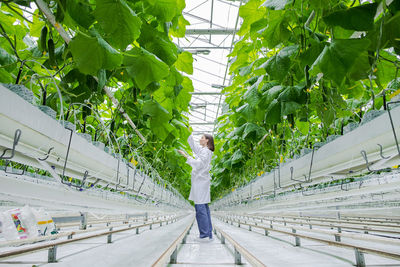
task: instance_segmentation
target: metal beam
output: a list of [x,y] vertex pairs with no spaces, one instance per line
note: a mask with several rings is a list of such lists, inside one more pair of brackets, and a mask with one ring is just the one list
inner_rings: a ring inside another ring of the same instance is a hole
[[237,32],[237,30],[233,29],[216,29],[211,28],[207,29],[187,29],[186,31],[186,35],[228,35],[233,34]]
[[[210,23],[210,21],[206,19],[199,16],[197,16],[187,12],[183,12],[183,14],[194,18],[207,23]],[[227,27],[225,27],[214,23],[212,23],[213,25],[223,29]]]
[[222,93],[220,92],[191,92],[192,95],[219,95]]
[[219,103],[209,103],[205,102],[207,103],[190,103],[190,105],[198,107],[200,106],[204,106],[204,107],[208,105],[219,105]]
[[216,123],[212,122],[206,122],[202,123],[190,123],[190,125],[213,125]]
[[181,49],[188,50],[195,50],[200,49],[204,50],[213,49],[231,49],[231,47],[224,47],[218,46],[220,47],[214,46],[216,47],[180,47]]

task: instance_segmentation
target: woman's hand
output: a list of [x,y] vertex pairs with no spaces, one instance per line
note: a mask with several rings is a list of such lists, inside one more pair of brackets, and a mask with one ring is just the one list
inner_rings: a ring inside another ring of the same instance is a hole
[[187,159],[188,157],[186,153],[182,150],[178,150],[178,154],[179,153]]

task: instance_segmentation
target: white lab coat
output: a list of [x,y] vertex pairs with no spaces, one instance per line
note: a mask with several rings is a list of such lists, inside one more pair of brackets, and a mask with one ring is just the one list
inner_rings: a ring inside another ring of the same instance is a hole
[[210,203],[210,183],[211,177],[209,173],[211,168],[212,151],[207,148],[209,147],[202,147],[194,142],[193,137],[189,135],[188,142],[191,148],[195,155],[195,159],[189,156],[186,162],[192,167],[191,180],[191,189],[189,197],[189,200],[193,200],[195,204],[203,204]]

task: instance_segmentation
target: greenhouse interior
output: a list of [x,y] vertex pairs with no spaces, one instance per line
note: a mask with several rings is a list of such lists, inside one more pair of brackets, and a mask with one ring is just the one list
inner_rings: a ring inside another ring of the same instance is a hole
[[183,266],[364,267],[400,266],[400,0],[1,0],[0,5],[0,266]]

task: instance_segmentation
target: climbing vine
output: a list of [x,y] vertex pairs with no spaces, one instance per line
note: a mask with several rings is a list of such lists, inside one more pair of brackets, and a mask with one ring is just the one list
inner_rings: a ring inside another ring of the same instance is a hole
[[383,109],[383,95],[388,101],[400,92],[398,73],[400,65],[400,1],[382,1],[312,0],[308,1],[284,0],[250,0],[240,8],[239,14],[243,21],[238,33],[241,39],[235,45],[230,57],[230,72],[233,76],[232,84],[223,90],[227,96],[222,114],[218,119],[216,156],[214,160],[212,193],[214,198],[219,197],[272,169],[282,162],[306,153],[318,142],[326,142],[343,133],[343,129],[351,123],[359,123],[365,113],[371,110]]
[[[190,169],[176,152],[176,148],[184,148],[185,144],[181,143],[189,134],[187,117],[181,113],[187,111],[193,88],[192,82],[185,74],[193,74],[192,55],[183,51],[172,42],[172,37],[183,37],[188,23],[181,14],[185,4],[184,0],[140,1],[118,0],[67,0],[45,1],[16,0],[0,2],[0,82],[6,85],[13,84],[23,85],[35,94],[34,103],[44,105],[56,111],[58,119],[67,121],[77,126],[77,132],[89,134],[92,141],[105,143],[106,150],[121,155],[135,165],[139,163],[135,155],[140,154],[158,171],[161,177],[171,182],[184,196],[188,195],[190,184],[189,179]],[[127,119],[127,114],[144,138],[140,138]],[[111,92],[118,103],[117,107],[106,93],[105,86]],[[48,7],[48,11],[44,11],[42,6]],[[62,29],[66,34],[60,35]],[[121,112],[121,107],[126,114]]]

